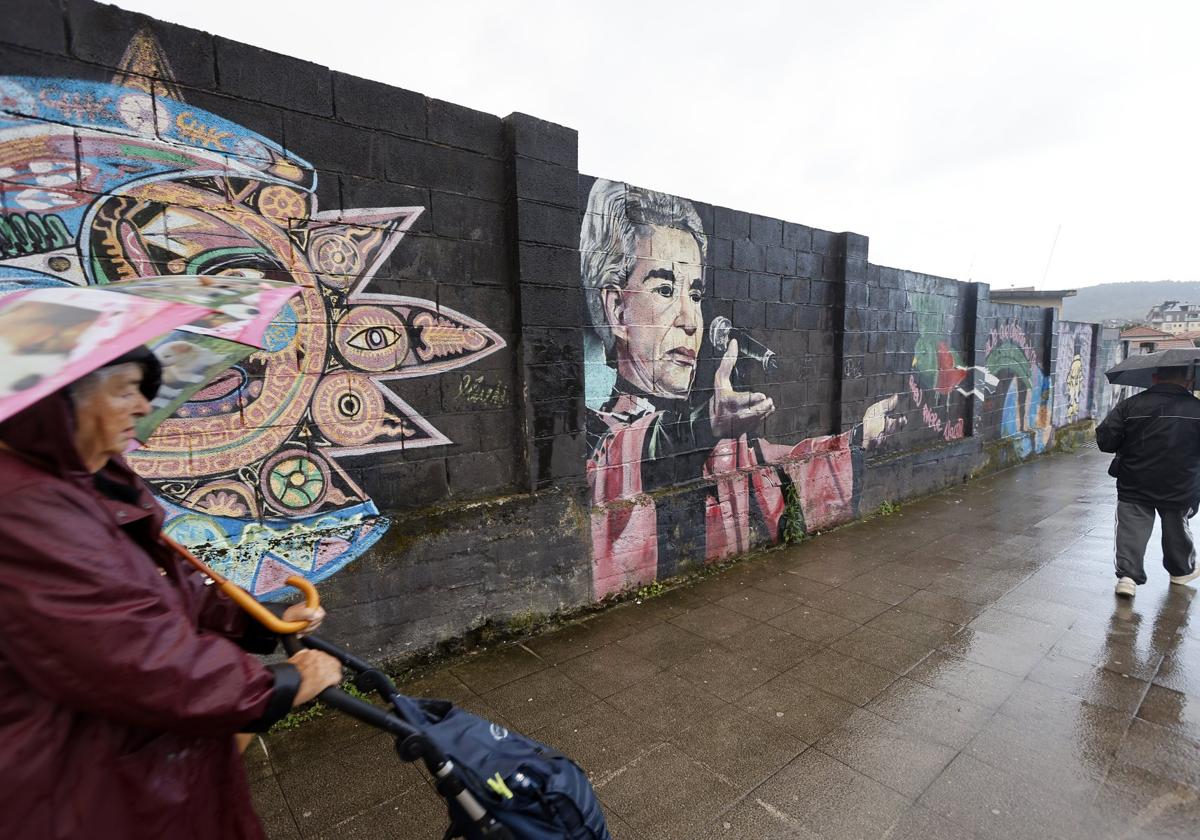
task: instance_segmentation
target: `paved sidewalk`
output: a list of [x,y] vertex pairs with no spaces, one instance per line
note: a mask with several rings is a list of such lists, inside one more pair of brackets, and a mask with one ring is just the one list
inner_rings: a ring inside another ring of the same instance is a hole
[[[904,507],[897,512],[735,566],[722,575],[638,605],[626,605],[549,635],[488,652],[403,687],[405,692],[448,699],[563,750],[590,772],[616,840],[812,838],[946,838],[1195,838],[1200,832],[1200,608],[1192,588],[1168,586],[1155,536],[1146,561],[1150,580],[1130,607],[1113,598],[1112,524],[1115,496],[1104,455],[1094,451],[1050,457]],[[308,726],[254,743],[247,754],[259,808],[272,838],[442,838],[444,808],[414,768],[399,761],[388,738],[329,713]]]

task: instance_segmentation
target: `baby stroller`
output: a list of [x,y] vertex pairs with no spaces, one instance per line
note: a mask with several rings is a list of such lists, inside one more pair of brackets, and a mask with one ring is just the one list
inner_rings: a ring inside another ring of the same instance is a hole
[[319,694],[320,701],[394,737],[397,753],[405,762],[423,761],[448,809],[451,824],[443,840],[611,840],[600,805],[583,771],[567,757],[546,746],[462,710],[445,701],[411,698],[400,694],[391,679],[376,668],[320,638],[283,635],[284,646],[290,656],[303,646],[327,653],[340,661],[353,675],[354,684],[363,692],[376,692],[388,706],[387,710],[357,699],[334,687]]
[[[207,566],[183,546],[164,534],[161,538],[262,625],[279,636],[289,656],[306,647],[330,654],[354,675],[354,683],[361,691],[377,693],[389,708],[383,709],[355,698],[334,687],[317,696],[328,705],[394,737],[398,754],[405,762],[423,761],[447,807],[451,823],[443,840],[611,840],[599,802],[583,771],[567,757],[548,747],[441,701],[405,697],[385,674],[364,661],[315,636],[296,637],[307,623],[282,621],[242,589]],[[294,575],[285,582],[301,591],[310,609],[319,606],[319,595],[310,582]]]

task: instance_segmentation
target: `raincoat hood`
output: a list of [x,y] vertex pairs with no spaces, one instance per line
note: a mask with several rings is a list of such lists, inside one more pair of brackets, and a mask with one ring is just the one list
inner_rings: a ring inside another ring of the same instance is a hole
[[65,389],[50,395],[0,423],[0,441],[23,459],[54,475],[64,478],[84,478],[88,472],[76,447],[74,408]]

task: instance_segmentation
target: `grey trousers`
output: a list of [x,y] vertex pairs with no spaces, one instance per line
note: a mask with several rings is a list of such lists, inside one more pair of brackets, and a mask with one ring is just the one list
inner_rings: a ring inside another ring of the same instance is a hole
[[[1130,577],[1139,585],[1145,584],[1147,579],[1144,567],[1144,553],[1153,529],[1156,510],[1153,506],[1119,500],[1116,514],[1115,561],[1117,578]],[[1196,552],[1188,520],[1197,513],[1195,509],[1157,509],[1162,525],[1163,566],[1172,577],[1190,574],[1195,568]]]

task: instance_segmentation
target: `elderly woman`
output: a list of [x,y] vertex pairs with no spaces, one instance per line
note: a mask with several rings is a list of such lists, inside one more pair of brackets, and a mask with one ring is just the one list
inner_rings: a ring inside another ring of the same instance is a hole
[[[185,564],[158,539],[164,513],[121,457],[158,386],[159,364],[143,347],[0,424],[0,838],[173,838],[261,838],[234,733],[264,730],[294,707],[340,681],[340,665],[327,655],[308,650],[277,666],[265,666],[246,651],[270,652],[275,640]],[[283,617],[318,622],[324,613],[293,605]]]

